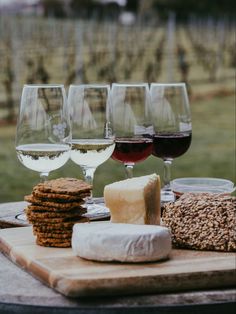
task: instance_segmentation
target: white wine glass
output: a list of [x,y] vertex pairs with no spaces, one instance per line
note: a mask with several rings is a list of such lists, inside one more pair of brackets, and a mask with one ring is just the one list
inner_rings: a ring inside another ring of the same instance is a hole
[[129,84],[113,83],[111,91],[111,108],[109,111],[111,121],[115,134],[115,139],[116,145],[112,157],[115,160],[123,163],[125,167],[126,177],[131,178],[133,175],[133,168],[136,163],[145,160],[152,152],[152,139],[153,127],[152,127],[148,109],[150,105],[150,97],[149,88],[147,83],[131,83]]
[[18,117],[16,136],[16,147],[17,157],[23,165],[29,169],[39,172],[41,181],[46,181],[50,172],[63,166],[68,160],[70,156],[71,138],[71,134],[70,119],[65,90],[63,85],[53,85],[43,84],[41,85],[24,85],[21,98],[20,109]]
[[192,129],[190,108],[188,96],[185,83],[174,83],[162,84],[152,83],[150,88],[151,98],[151,104],[150,111],[155,132],[153,136],[153,150],[152,154],[155,156],[163,159],[164,163],[163,183],[164,185],[161,192],[161,203],[172,202],[176,199],[170,186],[171,176],[171,166],[173,159],[183,155],[188,149],[190,147],[192,135]]
[[[115,145],[113,133],[108,118],[108,104],[110,100],[110,87],[106,84],[85,84],[83,85],[70,85],[68,95],[68,102],[70,107],[72,128],[71,153],[71,160],[81,167],[84,177],[86,182],[93,186],[94,174],[98,166],[107,161],[113,152]],[[90,209],[95,207],[95,200],[92,194],[86,200],[87,209],[91,203]],[[99,203],[98,199],[96,199],[96,203]]]

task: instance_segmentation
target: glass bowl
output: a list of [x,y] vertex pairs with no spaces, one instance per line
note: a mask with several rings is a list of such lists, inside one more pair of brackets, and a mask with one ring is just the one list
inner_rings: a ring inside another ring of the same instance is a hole
[[181,178],[175,179],[171,181],[171,188],[174,193],[175,193],[177,197],[183,194],[188,192],[195,193],[217,193],[230,194],[235,190],[234,183],[231,181],[224,179],[217,178],[197,177],[190,177],[188,178]]

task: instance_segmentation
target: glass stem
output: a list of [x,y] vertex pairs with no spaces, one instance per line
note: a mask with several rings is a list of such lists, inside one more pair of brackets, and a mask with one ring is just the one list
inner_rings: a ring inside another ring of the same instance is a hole
[[[84,168],[82,169],[83,173],[86,183],[90,184],[93,188],[93,183],[94,175],[96,168],[92,168],[90,167],[88,168]],[[93,195],[92,190],[91,190],[90,194],[91,195],[86,198],[86,203],[93,203],[93,199],[92,201]]]
[[126,178],[132,178],[133,176],[133,165],[129,164],[125,164],[125,168]]
[[40,182],[42,182],[42,183],[46,181],[47,181],[49,173],[47,172],[41,172],[40,175]]
[[168,191],[172,190],[171,189],[170,187],[171,175],[171,171],[172,159],[164,159],[164,168],[163,179],[164,185],[163,190]]

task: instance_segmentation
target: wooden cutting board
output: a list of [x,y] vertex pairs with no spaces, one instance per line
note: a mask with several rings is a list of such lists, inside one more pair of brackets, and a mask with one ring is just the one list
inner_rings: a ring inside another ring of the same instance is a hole
[[75,256],[70,248],[65,249],[41,247],[35,244],[35,239],[32,233],[32,227],[24,227],[0,230],[0,249],[14,262],[54,289],[65,295],[74,297],[78,296],[119,295],[130,294],[179,291],[189,289],[200,289],[224,287],[229,287],[235,285],[235,253],[204,252],[189,250],[173,250],[169,260],[160,262],[135,264],[109,263],[103,263],[88,261]]

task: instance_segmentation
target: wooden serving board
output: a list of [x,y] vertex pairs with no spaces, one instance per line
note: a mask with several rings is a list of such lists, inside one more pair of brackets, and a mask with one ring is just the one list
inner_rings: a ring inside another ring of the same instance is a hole
[[0,248],[12,261],[25,269],[43,282],[66,296],[74,297],[79,296],[118,295],[144,293],[156,293],[186,290],[211,288],[228,287],[235,285],[235,253],[226,253],[186,250],[172,250],[170,259],[162,262],[134,264],[108,263],[92,262],[75,256],[71,248],[63,249],[42,247],[35,244],[35,239],[32,233],[32,227],[23,227],[0,230]]

